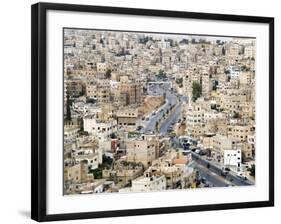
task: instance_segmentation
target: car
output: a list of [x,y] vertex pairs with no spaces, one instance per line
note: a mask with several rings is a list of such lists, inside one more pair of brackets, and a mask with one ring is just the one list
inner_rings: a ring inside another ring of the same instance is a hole
[[247,180],[247,178],[244,174],[240,173],[237,173],[236,176],[243,180]]
[[206,178],[203,177],[200,179],[201,183],[206,184]]
[[231,184],[227,184],[224,186],[229,187],[234,187],[236,185]]
[[172,132],[173,131],[173,127],[169,127],[167,130],[168,132]]
[[221,176],[225,177],[226,176],[228,175],[228,172],[223,170],[221,172]]
[[154,134],[155,133],[151,130],[148,130],[144,133],[150,135]]
[[177,134],[173,131],[171,132],[170,132],[168,136],[171,138],[175,137],[176,135]]
[[186,143],[183,143],[182,145],[184,150],[189,150],[190,145]]
[[189,155],[191,151],[190,149],[183,149],[185,150],[181,153],[184,155]]
[[207,154],[208,153],[204,150],[200,150],[199,155],[203,156]]

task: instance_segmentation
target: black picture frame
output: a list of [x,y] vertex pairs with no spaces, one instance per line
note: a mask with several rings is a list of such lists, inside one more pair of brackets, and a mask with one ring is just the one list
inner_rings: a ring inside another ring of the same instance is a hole
[[[37,221],[71,220],[78,219],[94,218],[126,216],[171,213],[216,210],[246,208],[263,207],[274,206],[274,18],[268,17],[261,17],[219,14],[201,13],[178,11],[171,11],[144,9],[95,6],[67,4],[45,3],[32,4],[31,19],[31,42],[32,40],[31,49],[31,97],[32,95],[31,103],[31,125],[32,129],[31,138],[31,147],[32,151],[31,156],[31,178],[31,218]],[[46,38],[47,34],[46,27],[46,14],[48,10],[60,10],[72,12],[103,13],[162,17],[175,18],[186,18],[223,21],[246,22],[269,24],[269,106],[269,182],[269,200],[265,201],[203,205],[187,206],[167,207],[106,211],[78,213],[58,214],[54,214],[50,215],[46,213],[46,171],[46,143],[47,145],[46,135],[47,121],[46,123],[47,111],[46,98],[47,94],[46,81]]]

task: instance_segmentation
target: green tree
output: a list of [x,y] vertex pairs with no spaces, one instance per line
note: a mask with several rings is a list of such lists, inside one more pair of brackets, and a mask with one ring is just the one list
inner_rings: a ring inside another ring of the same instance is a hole
[[66,109],[66,121],[71,121],[71,111],[70,106],[71,102],[70,104],[70,98],[68,94],[67,94]]
[[234,111],[233,118],[237,119],[240,118],[240,114],[238,112]]
[[105,155],[103,155],[102,158],[103,164],[111,166],[113,162],[113,159]]
[[80,96],[84,96],[86,93],[86,86],[83,85],[80,93]]
[[111,69],[107,69],[106,74],[105,72],[105,77],[106,79],[110,79],[111,78],[111,74],[112,70]]
[[91,170],[88,172],[93,174],[95,179],[101,179],[102,177],[102,169],[101,168],[97,168],[93,170]]
[[202,97],[202,85],[198,82],[193,82],[192,87],[192,99],[194,103],[201,95]]
[[176,83],[179,85],[181,85],[183,82],[183,78],[178,78],[180,79],[176,79]]
[[78,121],[80,129],[80,132],[84,132],[84,122],[83,118],[79,118]]
[[222,55],[225,55],[226,53],[226,51],[224,47],[222,49]]
[[156,130],[159,131],[159,123],[160,122],[156,121],[155,126]]
[[250,175],[254,177],[255,175],[255,164],[254,164],[251,166],[252,167],[247,170],[250,171]]
[[166,78],[166,72],[165,74],[164,70],[160,69],[157,75],[158,77],[163,79]]

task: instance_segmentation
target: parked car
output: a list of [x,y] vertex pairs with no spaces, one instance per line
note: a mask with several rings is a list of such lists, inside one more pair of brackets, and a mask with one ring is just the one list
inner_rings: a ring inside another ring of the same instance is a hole
[[201,183],[206,184],[206,178],[203,177],[200,179]]
[[172,126],[171,128],[170,126],[167,131],[170,132],[174,131],[173,130]]
[[236,176],[243,180],[247,180],[247,177],[242,173],[237,173]]
[[194,152],[196,151],[196,148],[191,148],[191,151]]
[[228,171],[222,170],[221,172],[221,176],[225,177],[226,176],[228,175]]
[[207,154],[208,153],[204,150],[200,150],[199,155],[203,156]]

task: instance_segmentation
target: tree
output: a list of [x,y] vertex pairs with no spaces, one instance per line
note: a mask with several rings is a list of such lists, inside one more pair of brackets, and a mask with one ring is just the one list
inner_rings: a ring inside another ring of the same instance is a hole
[[80,132],[84,132],[84,122],[83,118],[79,118],[78,121],[79,122]]
[[240,118],[240,114],[238,112],[234,111],[233,118],[237,119]]
[[224,47],[222,49],[222,55],[225,55],[226,53],[226,51]]
[[157,75],[159,78],[163,79],[167,77],[165,72],[161,69],[160,69]]
[[111,78],[111,74],[112,70],[111,69],[107,69],[106,74],[105,72],[105,77],[106,79],[110,79]]
[[176,82],[179,86],[182,85],[183,81],[183,78],[178,78],[180,79],[176,79]]
[[86,93],[86,86],[83,85],[80,93],[80,96],[84,96]]
[[111,166],[113,162],[113,159],[105,155],[103,155],[102,158],[103,164],[105,164]]
[[198,82],[193,82],[192,87],[192,99],[194,103],[201,95],[202,97],[202,85]]
[[70,98],[68,94],[67,94],[66,109],[66,121],[71,121],[71,115],[70,102]]
[[111,133],[110,135],[111,139],[116,139],[117,137],[115,133]]
[[101,168],[97,168],[93,170],[89,170],[91,171],[88,173],[92,173],[94,175],[94,179],[101,179],[102,177],[102,169]]
[[254,177],[255,175],[255,164],[254,164],[251,166],[252,167],[247,170],[250,171],[250,175]]
[[159,131],[159,123],[160,122],[156,121],[155,126],[156,130]]

